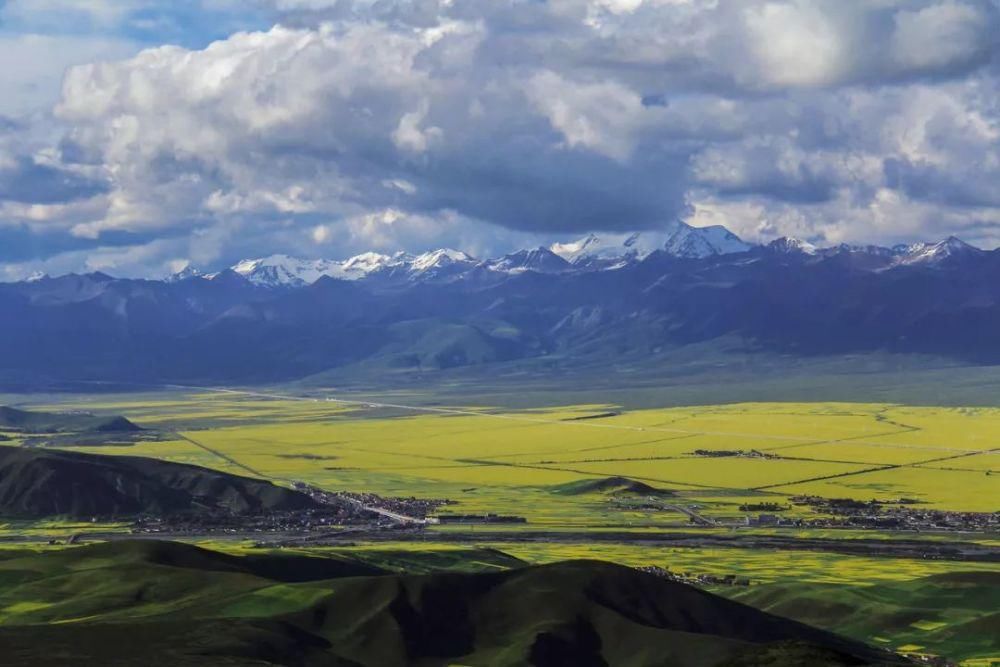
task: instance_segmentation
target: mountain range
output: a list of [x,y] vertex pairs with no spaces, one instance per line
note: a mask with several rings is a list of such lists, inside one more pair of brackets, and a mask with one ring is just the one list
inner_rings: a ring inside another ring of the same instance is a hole
[[752,247],[721,226],[696,228],[677,221],[666,230],[625,234],[589,235],[573,242],[522,250],[497,258],[479,260],[462,251],[444,248],[417,255],[400,252],[390,255],[368,252],[344,260],[304,259],[278,254],[263,258],[243,260],[221,272],[205,274],[190,267],[168,278],[172,282],[193,278],[212,280],[230,270],[256,285],[271,287],[298,287],[311,284],[323,277],[352,281],[368,279],[395,282],[453,279],[473,274],[481,280],[488,275],[496,278],[531,271],[541,273],[617,269],[642,260],[657,251],[679,258],[701,258],[749,251]]
[[[305,259],[279,254],[261,258],[243,260],[220,272],[206,274],[190,267],[167,278],[171,283],[193,278],[213,280],[230,271],[256,285],[267,287],[300,287],[309,285],[324,277],[350,281],[365,280],[387,284],[474,277],[481,283],[488,275],[496,279],[529,271],[544,274],[621,269],[642,261],[655,253],[682,259],[700,259],[746,253],[761,247],[746,243],[722,226],[696,228],[677,221],[665,231],[599,235],[591,234],[572,242],[521,250],[497,258],[477,259],[462,251],[444,248],[416,255],[400,252],[390,255],[368,252],[343,260]],[[844,245],[820,249],[805,241],[784,236],[765,246],[774,252],[826,257],[848,253],[880,258],[871,268],[888,268],[904,264],[932,263],[956,253],[980,251],[953,236],[939,243],[920,243],[890,247]]]
[[978,249],[957,239],[892,247],[842,245],[823,249],[788,237],[763,245],[747,244],[722,227],[693,228],[678,222],[666,232],[584,237],[576,242],[524,250],[484,261],[460,251],[444,249],[420,255],[367,253],[344,261],[298,259],[280,255],[243,262],[208,276],[191,271],[163,280],[117,279],[99,272],[0,284],[0,308],[6,323],[0,330],[0,380],[9,383],[29,379],[149,381],[278,381],[349,369],[377,373],[482,366],[516,360],[581,363],[610,367],[625,358],[642,360],[666,349],[702,349],[697,345],[721,339],[737,340],[748,353],[760,351],[800,357],[869,352],[935,355],[974,364],[1000,363],[1000,252]]

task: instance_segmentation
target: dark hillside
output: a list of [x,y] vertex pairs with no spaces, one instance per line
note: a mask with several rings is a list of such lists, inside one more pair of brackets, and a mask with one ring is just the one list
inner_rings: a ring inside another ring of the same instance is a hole
[[94,432],[92,433],[135,433],[143,430],[124,417],[97,416],[83,413],[52,413],[21,410],[6,406],[0,406],[0,428],[12,429],[32,433]]
[[238,476],[195,466],[137,457],[102,456],[53,450],[10,447],[0,447],[0,516],[26,518],[65,516],[79,518],[98,517],[123,517],[144,514],[165,515],[186,512],[222,512],[240,514],[315,508],[317,504],[308,496],[261,480]]

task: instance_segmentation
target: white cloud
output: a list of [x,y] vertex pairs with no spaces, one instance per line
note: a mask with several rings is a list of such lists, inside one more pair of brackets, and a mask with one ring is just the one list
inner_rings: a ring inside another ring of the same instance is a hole
[[635,146],[637,130],[654,114],[643,106],[641,98],[636,92],[614,81],[590,83],[573,83],[552,72],[547,71],[535,75],[528,81],[527,92],[532,102],[548,119],[552,126],[562,134],[568,147],[583,147],[624,162],[630,157]]
[[329,241],[331,237],[331,231],[329,226],[325,225],[319,225],[314,227],[311,234],[313,241],[317,244],[323,244]]
[[848,65],[846,31],[840,30],[835,20],[820,4],[806,3],[768,2],[747,8],[744,19],[750,40],[751,53],[755,60],[752,71],[753,78],[778,86],[816,86],[834,83],[843,76]]
[[405,151],[420,153],[425,152],[433,142],[441,139],[443,135],[441,128],[435,127],[422,128],[421,126],[428,113],[429,107],[427,99],[421,101],[417,110],[403,114],[396,128],[392,134],[393,141],[398,148]]

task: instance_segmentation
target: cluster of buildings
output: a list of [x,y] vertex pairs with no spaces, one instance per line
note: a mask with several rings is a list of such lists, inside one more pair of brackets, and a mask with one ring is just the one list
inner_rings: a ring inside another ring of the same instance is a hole
[[445,499],[422,499],[414,497],[385,497],[372,493],[328,492],[310,486],[312,496],[318,501],[326,503],[333,502],[334,504],[346,502],[354,505],[387,511],[398,515],[420,519],[426,519],[440,508],[449,505],[456,504],[456,501]]
[[132,525],[131,532],[138,534],[195,534],[218,533],[229,534],[291,532],[299,533],[330,529],[337,526],[370,525],[374,522],[372,515],[357,507],[346,505],[331,505],[323,508],[291,511],[274,511],[257,514],[199,513],[185,513],[160,516],[139,516]]
[[753,449],[749,450],[712,450],[698,449],[691,453],[694,455],[704,457],[712,457],[716,458],[731,457],[774,459],[780,458],[778,455]]
[[658,566],[644,566],[636,569],[668,580],[691,585],[702,586],[720,585],[735,586],[749,586],[751,582],[749,578],[732,574],[721,575],[699,574],[684,572],[674,572],[666,568]]
[[928,530],[974,532],[1000,532],[1000,512],[961,512],[918,507],[919,501],[908,498],[862,501],[851,499],[831,499],[814,496],[798,496],[792,498],[793,504],[811,507],[813,511],[827,516],[815,519],[797,520],[791,525],[802,525],[808,527],[842,527],[917,531]]

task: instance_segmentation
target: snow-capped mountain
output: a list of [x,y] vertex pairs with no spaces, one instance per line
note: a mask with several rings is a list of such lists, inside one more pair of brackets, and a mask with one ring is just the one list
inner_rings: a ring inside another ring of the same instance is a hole
[[547,248],[540,247],[532,250],[522,250],[485,263],[486,268],[498,272],[514,274],[530,271],[541,273],[558,273],[571,269],[572,265],[564,259]]
[[951,236],[937,243],[919,243],[907,246],[897,246],[898,258],[896,263],[901,265],[934,264],[946,259],[957,256],[978,254],[985,252],[953,236]]
[[549,250],[572,264],[603,264],[605,268],[619,268],[631,261],[641,260],[656,251],[663,251],[673,256],[685,258],[698,258],[743,252],[753,247],[722,226],[696,227],[677,221],[665,229],[625,234],[591,234],[574,242],[553,244]]
[[781,237],[767,244],[767,248],[775,252],[789,254],[798,254],[813,255],[817,254],[817,247],[806,241],[792,237]]
[[860,269],[875,270],[911,265],[934,265],[950,258],[981,255],[986,252],[953,237],[934,243],[920,243],[892,247],[842,245],[821,248],[801,239],[782,237],[762,247],[750,245],[722,226],[694,227],[678,221],[664,229],[626,234],[591,234],[572,242],[522,250],[493,259],[479,260],[460,250],[445,248],[415,255],[399,252],[392,255],[368,252],[343,260],[321,259],[302,259],[279,254],[264,258],[242,260],[222,273],[204,274],[192,266],[168,278],[169,282],[197,279],[242,278],[257,286],[270,287],[299,287],[312,284],[323,277],[352,281],[371,279],[381,286],[402,286],[417,282],[450,282],[468,277],[482,284],[491,284],[506,277],[529,272],[545,274],[621,269],[643,260],[655,252],[686,259],[704,259],[748,252],[756,247],[770,253],[805,256],[818,261],[834,258]]
[[259,285],[272,287],[281,286],[298,286],[312,283],[323,276],[341,272],[342,263],[325,260],[305,260],[279,254],[264,258],[242,261],[231,267],[232,271],[242,276],[252,283]]
[[331,277],[337,277],[349,279],[360,279],[372,274],[394,267],[407,265],[413,257],[404,252],[399,252],[389,255],[372,252],[367,252],[350,258],[342,262],[343,275],[331,275]]
[[653,252],[664,247],[669,236],[656,232],[639,232],[627,234],[590,234],[573,242],[552,244],[549,249],[556,255],[573,264],[581,264],[594,261],[615,262],[627,260],[641,260]]
[[425,253],[414,257],[409,263],[410,274],[420,275],[438,271],[459,268],[472,268],[478,261],[464,252],[457,250],[444,248]]
[[[390,255],[368,252],[343,260],[317,259],[304,259],[278,254],[263,258],[242,260],[228,269],[256,285],[266,287],[298,287],[312,284],[323,277],[352,281],[360,280],[381,273],[401,275],[410,280],[417,280],[461,272],[477,265],[478,261],[461,251],[449,249],[442,249],[415,256],[400,252]],[[203,274],[196,269],[189,267],[167,279],[173,282],[193,278],[215,279],[219,274]]]
[[[231,267],[232,271],[254,284],[269,287],[289,286],[294,287],[312,284],[324,276],[345,280],[359,280],[378,271],[407,262],[410,258],[402,253],[387,255],[369,252],[341,261],[322,259],[302,259],[279,254],[264,258],[241,261]],[[211,280],[215,275],[205,276]]]
[[664,246],[665,251],[674,256],[686,258],[702,258],[717,255],[734,254],[749,251],[752,246],[744,242],[737,236],[724,227],[719,225],[696,228],[678,221]]

